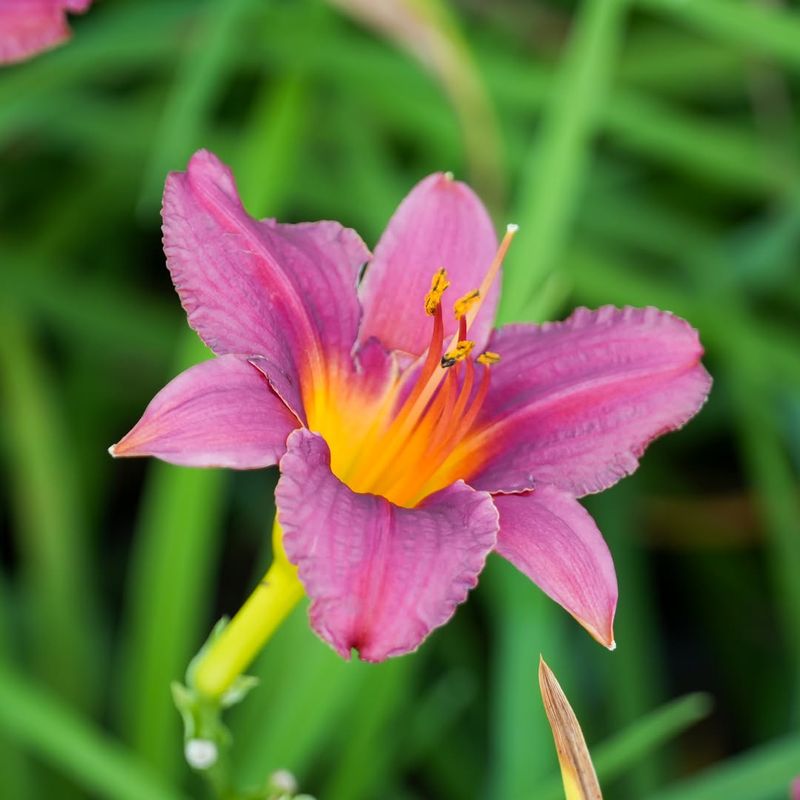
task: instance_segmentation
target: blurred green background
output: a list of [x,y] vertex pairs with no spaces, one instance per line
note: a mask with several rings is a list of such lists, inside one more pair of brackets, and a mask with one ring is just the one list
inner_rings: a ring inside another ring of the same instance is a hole
[[111,462],[105,448],[130,428],[154,393],[180,369],[204,357],[172,289],[160,249],[159,197],[167,170],[183,169],[192,150],[207,146],[232,165],[250,211],[291,221],[332,217],[357,228],[372,245],[399,199],[426,173],[445,168],[472,182],[502,223],[522,225],[506,268],[503,320],[561,318],[576,304],[652,304],[681,314],[700,330],[715,383],[709,404],[688,428],[651,447],[638,474],[587,503],[609,540],[619,573],[618,651],[608,654],[528,582],[495,557],[466,605],[415,654],[377,666],[342,662],[310,633],[302,608],[284,626],[253,669],[263,683],[229,718],[235,737],[235,773],[241,785],[259,785],[274,768],[289,767],[319,800],[555,800],[561,796],[554,749],[538,695],[535,668],[540,650],[559,677],[584,726],[608,800],[780,800],[800,768],[800,123],[800,10],[795,3],[737,0],[521,0],[387,3],[256,0],[106,0],[74,23],[74,40],[60,49],[0,72],[0,426],[3,458],[0,605],[0,772],[3,798],[162,800],[205,796],[204,786],[183,764],[180,722],[168,692],[220,614],[235,612],[268,563],[274,472],[189,471],[153,462]]

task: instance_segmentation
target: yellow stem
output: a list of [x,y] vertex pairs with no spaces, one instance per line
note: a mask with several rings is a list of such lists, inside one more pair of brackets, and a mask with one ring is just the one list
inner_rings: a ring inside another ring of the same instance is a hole
[[235,680],[244,672],[272,635],[303,596],[304,590],[297,576],[297,570],[288,560],[282,545],[282,531],[276,517],[273,529],[273,563],[245,603],[195,667],[193,679],[195,689],[201,694],[209,698],[219,698],[229,689]]

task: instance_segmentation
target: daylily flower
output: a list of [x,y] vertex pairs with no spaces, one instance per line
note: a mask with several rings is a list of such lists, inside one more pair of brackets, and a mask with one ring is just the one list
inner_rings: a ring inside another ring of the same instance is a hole
[[67,23],[67,12],[82,13],[87,10],[92,0],[0,0],[0,63],[8,63],[24,60],[44,50],[49,49],[67,40],[70,36],[70,30]]
[[578,309],[566,322],[491,328],[499,294],[499,271],[513,228],[499,246],[488,214],[471,189],[446,174],[432,174],[416,186],[398,208],[372,255],[356,233],[334,222],[287,224],[252,219],[242,207],[231,172],[213,155],[202,150],[191,159],[187,172],[170,174],[163,199],[164,241],[168,266],[190,324],[218,357],[186,370],[156,395],[135,427],[111,451],[116,456],[152,455],[176,464],[250,469],[280,464],[276,501],[285,550],[311,600],[310,619],[316,632],[346,658],[355,647],[363,659],[376,660],[412,651],[464,601],[493,549],[513,563],[609,648],[614,646],[612,627],[618,589],[611,556],[595,523],[575,498],[607,488],[633,470],[649,441],[684,424],[704,404],[710,385],[696,331],[679,318],[653,308]]

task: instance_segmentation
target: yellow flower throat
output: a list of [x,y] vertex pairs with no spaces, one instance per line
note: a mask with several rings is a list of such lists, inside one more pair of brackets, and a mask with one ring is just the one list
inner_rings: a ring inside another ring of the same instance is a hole
[[370,392],[350,376],[343,379],[329,372],[324,389],[307,405],[309,429],[322,434],[331,450],[331,470],[355,492],[380,495],[400,506],[413,507],[430,494],[447,486],[460,478],[467,479],[486,458],[486,448],[476,436],[476,421],[490,386],[490,366],[501,359],[497,353],[485,352],[473,358],[474,343],[466,335],[498,272],[517,226],[510,226],[479,288],[471,291],[456,301],[453,311],[458,322],[458,331],[444,349],[442,297],[449,284],[444,268],[436,272],[424,300],[425,313],[434,319],[431,340],[425,353],[408,369],[391,379],[382,393]]

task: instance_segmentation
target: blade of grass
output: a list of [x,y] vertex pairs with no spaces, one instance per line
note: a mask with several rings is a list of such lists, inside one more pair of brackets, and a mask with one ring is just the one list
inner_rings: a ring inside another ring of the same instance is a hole
[[[641,92],[615,88],[598,110],[599,128],[636,155],[691,176],[699,175],[742,193],[762,195],[784,190],[793,177],[781,171],[769,152],[751,132],[685,112]],[[363,101],[395,130],[413,138],[424,137],[427,153],[445,153],[457,146],[457,132],[429,86],[396,55],[339,30],[335,36],[303,56],[311,76],[346,86],[348,94],[363,97]],[[488,48],[482,60],[488,85],[502,112],[512,118],[511,134],[519,128],[521,114],[525,121],[552,100],[556,88],[549,70],[536,63],[522,63],[505,53]],[[275,34],[264,42],[266,55],[278,69],[293,62],[300,43],[296,26],[277,16]],[[396,88],[396,92],[386,93],[387,84]]]
[[[96,76],[100,69],[107,74],[149,65],[165,57],[172,58],[185,36],[177,35],[185,26],[186,20],[196,13],[196,3],[191,0],[163,0],[156,4],[112,4],[100,14],[87,15],[81,27],[81,35],[71,41],[69,47],[63,47],[18,66],[4,74],[0,89],[0,139],[21,108],[43,106],[43,98],[50,99],[72,83],[83,82],[87,75]],[[147,31],[147,36],[132,36],[130,31]]]
[[703,0],[699,2],[686,2],[682,0],[638,0],[639,6],[671,17],[708,35],[755,51],[773,57],[780,62],[796,69],[800,68],[800,17],[792,11],[765,4],[730,2],[726,0]]
[[[643,30],[629,42],[621,59],[619,77],[623,83],[633,85],[639,89],[683,97],[703,96],[722,91],[740,92],[745,68],[745,57],[740,51],[729,45],[700,40],[690,32],[674,30],[671,26],[658,26],[650,30]],[[680,52],[680,58],[675,57],[676,52]]]
[[[697,174],[743,192],[763,194],[790,186],[792,177],[780,171],[769,152],[752,133],[693,114],[689,114],[648,94],[627,89],[617,88],[608,92],[607,100],[598,110],[598,126],[619,144],[634,154],[692,176]],[[497,55],[487,66],[487,77],[502,106],[517,113],[530,112],[551,101],[555,87],[549,72],[540,66],[528,65],[522,71],[517,63]]]
[[645,273],[625,263],[625,259],[618,257],[611,258],[596,245],[589,250],[583,246],[571,248],[568,260],[569,275],[573,278],[578,299],[590,305],[610,303],[644,306],[651,304],[657,297],[660,306],[688,319],[702,331],[704,340],[707,344],[724,352],[729,349],[741,354],[746,353],[752,367],[773,374],[779,374],[794,385],[800,386],[800,361],[794,340],[790,332],[765,320],[754,321],[737,307],[721,307],[717,304],[710,304],[696,293],[688,293],[671,282]]
[[[603,532],[613,555],[620,591],[620,599],[614,623],[616,639],[620,646],[611,659],[605,660],[604,692],[606,696],[606,715],[610,730],[622,730],[642,718],[663,699],[663,666],[665,662],[659,637],[647,559],[637,534],[637,523],[640,518],[636,481],[633,477],[611,490],[587,499],[586,506]],[[649,758],[638,757],[625,764],[625,787],[629,797],[644,798],[661,783],[667,771],[663,754],[653,747]]]
[[800,504],[797,491],[797,477],[794,473],[776,421],[776,415],[769,386],[743,372],[743,364],[733,353],[727,367],[729,378],[727,382],[734,408],[735,420],[746,472],[758,494],[759,510],[767,536],[768,548],[779,606],[783,619],[783,628],[793,652],[796,690],[800,691],[800,572]]
[[[6,735],[64,773],[71,776],[92,793],[113,800],[180,800],[180,795],[161,782],[116,741],[112,740],[54,697],[44,693],[6,665],[0,662],[0,728]],[[8,789],[4,776],[4,793]]]
[[117,356],[124,353],[159,362],[166,362],[177,333],[178,312],[134,289],[122,291],[117,283],[91,278],[77,283],[65,266],[52,259],[36,261],[27,254],[2,250],[0,258],[7,268],[5,288],[19,309],[28,317],[44,316],[63,339],[73,345],[97,352],[104,349]]
[[[26,755],[11,737],[3,733],[0,737],[0,773],[3,777],[3,788],[9,797],[23,799],[35,797],[34,788],[35,774]],[[12,627],[12,606],[15,600],[8,585],[5,575],[0,575],[0,663],[12,663],[14,637]]]
[[393,0],[379,4],[363,0],[329,0],[335,5],[382,33],[409,52],[440,82],[458,118],[472,180],[476,189],[490,209],[498,210],[502,207],[505,188],[504,162],[498,126],[493,107],[484,87],[482,77],[477,69],[469,47],[459,28],[457,20],[443,0]]
[[508,563],[498,557],[490,558],[481,577],[479,592],[489,608],[493,641],[491,649],[490,706],[490,749],[486,789],[483,796],[501,798],[537,797],[542,778],[550,773],[552,764],[551,733],[535,687],[536,665],[541,652],[555,658],[562,648],[560,609]]
[[694,177],[700,176],[707,180],[717,180],[734,189],[762,193],[772,193],[789,190],[794,177],[781,171],[779,160],[752,135],[742,130],[718,122],[678,113],[668,105],[644,95],[632,95],[619,93],[611,99],[605,110],[605,127],[618,143],[638,154],[658,158],[672,167]]
[[244,130],[240,134],[240,142],[236,159],[240,168],[239,189],[245,206],[256,216],[274,215],[279,208],[281,198],[294,181],[294,172],[305,135],[308,111],[307,89],[303,78],[298,74],[291,74],[273,86],[268,86],[262,91]]
[[[517,222],[521,224],[520,241],[513,247],[504,278],[505,288],[499,319],[504,323],[513,317],[529,319],[530,309],[525,308],[544,281],[560,264],[563,247],[567,242],[603,99],[608,88],[627,3],[622,0],[607,2],[592,0],[583,7],[570,40],[542,125],[524,173],[521,196],[517,204]],[[507,564],[496,563],[488,568],[493,615],[498,619],[496,656],[494,662],[492,727],[495,746],[490,772],[488,796],[515,798],[535,796],[538,782],[547,771],[546,756],[551,731],[540,709],[534,709],[535,694],[531,679],[540,652],[558,663],[555,608]]]
[[[708,715],[711,705],[708,696],[703,694],[692,694],[670,702],[644,716],[619,733],[598,745],[590,748],[597,773],[604,785],[627,772],[641,760]],[[547,784],[540,795],[536,794],[537,800],[559,800],[563,795],[560,778],[554,776]]]
[[205,120],[227,74],[238,59],[237,37],[255,4],[255,0],[206,0],[193,48],[181,59],[154,141],[157,143],[144,175],[140,205],[143,211],[155,207],[161,194],[164,178],[169,170],[183,168],[191,152],[204,144]]
[[380,796],[383,786],[392,785],[391,772],[397,761],[397,747],[403,736],[402,724],[405,717],[401,712],[402,705],[409,701],[411,679],[422,664],[422,653],[411,659],[393,659],[380,664],[354,664],[350,667],[366,671],[361,692],[355,705],[350,708],[343,721],[343,727],[348,733],[336,758],[333,772],[320,795],[328,800],[360,800]]
[[[120,658],[121,730],[136,752],[172,782],[181,768],[180,721],[172,702],[169,682],[181,679],[189,660],[201,643],[212,597],[209,589],[220,544],[225,490],[225,473],[215,470],[193,470],[154,462],[150,467],[137,523],[126,596],[127,604]],[[193,332],[187,332],[181,341],[175,372],[207,358],[208,352]],[[125,464],[114,464],[113,469],[125,469]]]
[[3,387],[3,419],[9,464],[15,465],[9,474],[17,534],[16,546],[20,554],[25,599],[32,611],[30,619],[34,672],[51,687],[83,709],[95,708],[101,691],[97,636],[99,628],[92,564],[87,533],[81,517],[75,471],[71,462],[68,428],[59,413],[59,389],[48,374],[27,324],[5,304],[0,315],[0,377]]
[[796,254],[800,248],[800,189],[796,189],[775,208],[768,209],[762,219],[746,227],[736,235],[730,247],[733,266],[732,272],[737,279],[746,281],[755,288],[766,286],[790,285],[796,266]]
[[[144,500],[129,590],[129,615],[122,653],[123,692],[122,728],[133,747],[163,774],[173,779],[180,769],[180,724],[169,694],[170,681],[182,678],[189,659],[200,643],[209,600],[207,588],[220,542],[220,524],[223,511],[224,479],[222,472],[180,469],[160,464],[154,466]],[[142,188],[141,208],[152,212],[168,169],[183,165],[194,143],[201,143],[212,103],[236,51],[236,35],[245,22],[253,0],[211,0],[206,7],[192,47],[181,60],[163,114],[161,129]],[[179,368],[185,368],[208,354],[193,332],[187,331],[180,346]],[[165,624],[164,613],[172,613],[171,625]]]
[[679,782],[653,795],[649,800],[777,800],[786,796],[791,780],[797,776],[800,763],[800,737],[795,736],[774,742],[730,759],[721,765],[710,769],[696,777]]
[[502,295],[501,318],[505,321],[513,318],[526,319],[525,307],[547,276],[559,265],[564,245],[568,239],[579,195],[589,161],[591,144],[597,129],[599,114],[607,93],[624,21],[627,0],[589,0],[579,11],[553,90],[531,153],[523,170],[521,193],[515,208],[516,220],[521,226],[517,241],[511,250],[505,275],[506,290]]
[[454,669],[446,673],[416,701],[410,712],[407,730],[407,740],[402,744],[399,756],[403,766],[408,769],[416,767],[420,762],[436,754],[441,742],[448,738],[461,715],[465,713],[468,706],[477,701],[474,677],[467,670]]

